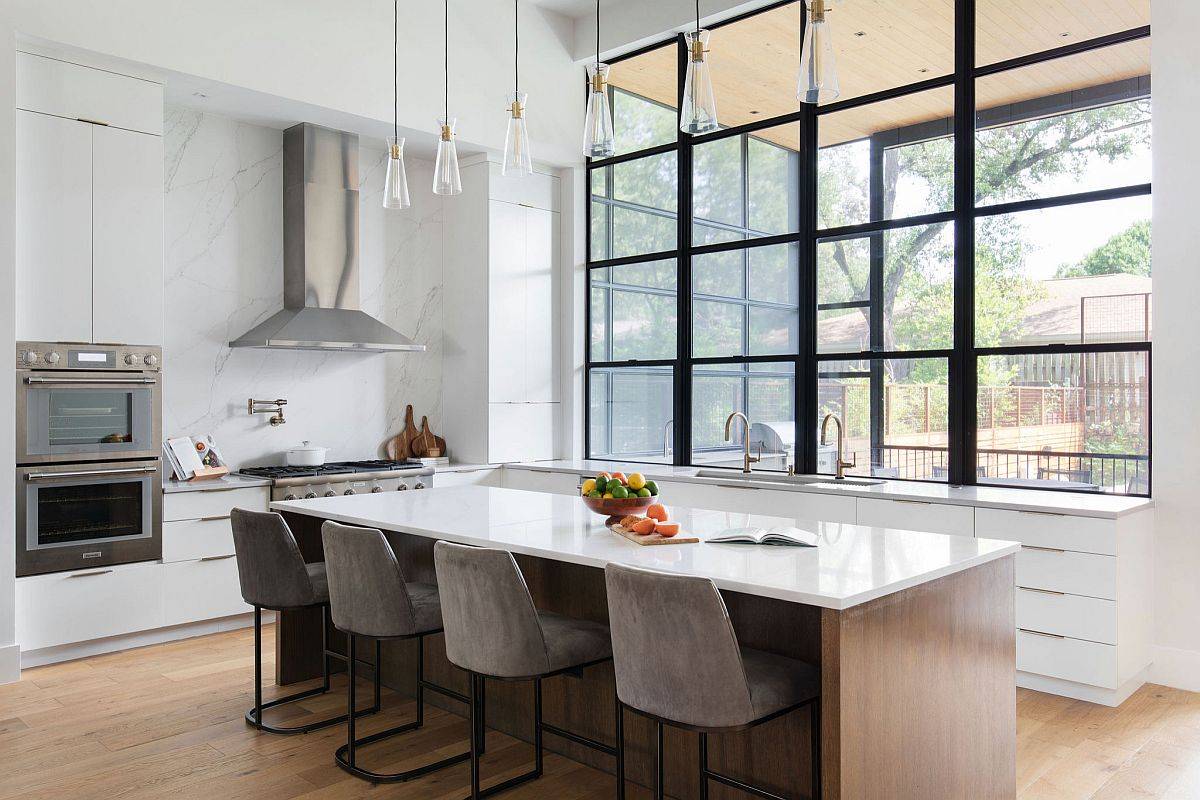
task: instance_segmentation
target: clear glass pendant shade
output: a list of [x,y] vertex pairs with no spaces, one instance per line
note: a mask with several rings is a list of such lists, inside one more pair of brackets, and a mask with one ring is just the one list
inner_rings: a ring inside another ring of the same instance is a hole
[[530,146],[525,116],[527,93],[518,91],[509,96],[509,113],[502,166],[502,174],[517,176],[529,175],[533,172]]
[[803,103],[814,104],[832,101],[840,95],[831,30],[826,18],[827,9],[824,0],[811,0],[809,19],[804,31],[797,96]]
[[461,193],[462,189],[457,154],[454,139],[454,129],[457,122],[454,118],[439,118],[440,134],[437,150],[434,173],[433,192],[440,195],[457,195]]
[[689,55],[687,66],[680,120],[680,128],[683,132],[695,135],[717,130],[718,126],[715,98],[708,57],[708,45],[710,33],[706,29],[684,33]]
[[594,63],[587,66],[590,90],[588,98],[585,122],[584,145],[584,155],[593,158],[605,158],[615,154],[615,141],[611,111],[607,91],[607,82],[609,71],[609,65],[602,63]]
[[392,136],[387,139],[389,152],[384,190],[383,207],[389,209],[402,209],[410,207],[411,203],[408,187],[403,152],[405,139]]

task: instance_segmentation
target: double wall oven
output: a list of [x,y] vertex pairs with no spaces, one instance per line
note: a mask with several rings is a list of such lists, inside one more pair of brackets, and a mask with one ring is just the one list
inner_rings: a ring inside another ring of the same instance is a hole
[[18,576],[159,559],[161,555],[161,353],[160,347],[18,342],[16,357],[16,560]]

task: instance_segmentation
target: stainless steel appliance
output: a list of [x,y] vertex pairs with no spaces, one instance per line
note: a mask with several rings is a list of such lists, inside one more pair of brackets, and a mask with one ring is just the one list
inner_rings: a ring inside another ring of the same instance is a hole
[[393,491],[419,490],[433,487],[434,470],[417,461],[398,461],[381,459],[375,460],[327,463],[317,466],[277,466],[249,467],[240,470],[241,474],[272,480],[271,500],[290,500]]
[[16,563],[18,576],[159,559],[161,555],[161,351],[160,347],[18,342],[16,354]]

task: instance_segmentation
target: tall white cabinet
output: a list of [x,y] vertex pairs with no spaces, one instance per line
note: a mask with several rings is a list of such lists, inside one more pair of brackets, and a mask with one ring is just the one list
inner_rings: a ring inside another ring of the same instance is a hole
[[19,340],[162,344],[164,318],[164,157],[162,135],[162,86],[156,83],[28,53],[17,53],[17,226],[16,335]]
[[459,462],[499,463],[553,458],[559,399],[555,369],[557,340],[554,285],[559,246],[558,177],[541,174],[519,178],[501,176],[498,164],[482,160],[462,166],[463,194],[445,203],[444,282],[446,293],[444,330],[443,403],[444,428],[454,432],[450,455]]

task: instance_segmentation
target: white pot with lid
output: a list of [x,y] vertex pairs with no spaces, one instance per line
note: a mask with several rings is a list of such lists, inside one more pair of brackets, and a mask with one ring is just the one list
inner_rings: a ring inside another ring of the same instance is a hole
[[288,449],[285,453],[285,465],[290,466],[318,466],[324,464],[328,448],[313,445],[308,441],[304,441],[299,445]]

